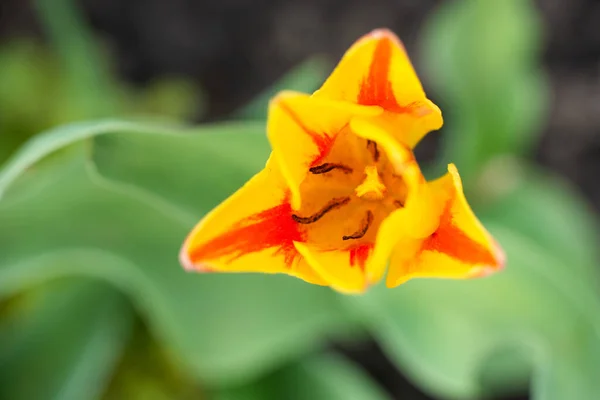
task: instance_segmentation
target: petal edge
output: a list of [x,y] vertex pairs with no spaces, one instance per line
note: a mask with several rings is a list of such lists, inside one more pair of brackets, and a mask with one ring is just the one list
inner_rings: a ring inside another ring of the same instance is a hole
[[413,278],[431,278],[464,279],[485,276],[502,269],[506,260],[503,251],[493,238],[485,229],[473,213],[464,196],[460,177],[455,166],[450,164],[446,175],[430,184],[437,195],[438,200],[442,205],[439,225],[434,233],[422,241],[419,249],[415,257],[409,258],[403,257],[400,249],[395,249],[390,262],[390,273],[386,282],[388,287],[395,287]]

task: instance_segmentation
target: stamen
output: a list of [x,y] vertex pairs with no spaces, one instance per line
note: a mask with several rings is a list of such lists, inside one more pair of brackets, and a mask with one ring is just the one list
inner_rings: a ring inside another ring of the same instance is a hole
[[377,145],[377,143],[371,140],[367,140],[367,146],[368,150],[372,153],[372,155],[374,162],[378,162],[380,157],[380,154]]
[[340,207],[346,204],[350,201],[350,197],[346,197],[342,198],[336,198],[332,200],[324,206],[321,210],[314,214],[310,216],[306,217],[301,217],[295,214],[292,214],[292,218],[295,222],[303,224],[308,224],[313,223],[317,221],[322,218],[325,214],[332,210]]
[[340,169],[345,173],[347,174],[353,172],[352,168],[349,167],[341,164],[329,163],[325,163],[311,168],[310,167],[309,171],[314,174],[321,174],[326,173],[334,169]]
[[343,236],[342,239],[344,240],[355,239],[359,239],[363,237],[367,232],[372,222],[374,217],[372,211],[368,210],[366,215],[362,222],[362,228],[358,231],[348,236]]
[[402,201],[398,200],[394,200],[394,203],[393,203],[396,207],[400,208],[404,207],[404,203]]

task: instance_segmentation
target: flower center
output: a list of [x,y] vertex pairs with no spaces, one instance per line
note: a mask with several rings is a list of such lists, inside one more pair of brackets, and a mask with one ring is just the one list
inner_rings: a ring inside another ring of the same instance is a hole
[[386,191],[386,187],[383,183],[379,175],[379,172],[376,166],[370,165],[364,168],[364,172],[366,177],[360,185],[356,187],[355,192],[357,196],[366,200],[380,200],[384,198]]
[[302,231],[306,233],[306,240],[324,250],[348,249],[374,244],[380,224],[391,212],[403,206],[406,196],[406,186],[402,177],[397,174],[383,149],[379,148],[378,143],[359,137],[348,128],[339,133],[329,152],[319,159],[319,163],[309,166],[305,178],[300,187],[302,202],[301,209],[293,211],[292,219],[301,226]]

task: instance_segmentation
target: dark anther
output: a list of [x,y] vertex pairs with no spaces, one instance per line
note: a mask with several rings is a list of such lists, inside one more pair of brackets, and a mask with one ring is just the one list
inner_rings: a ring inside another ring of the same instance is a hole
[[334,169],[339,169],[343,171],[343,172],[347,174],[353,172],[352,168],[349,167],[341,164],[329,163],[326,163],[310,168],[309,171],[314,174],[321,174],[326,173]]
[[404,203],[403,202],[398,200],[394,200],[394,205],[398,208],[404,207]]
[[373,160],[378,163],[380,155],[377,145],[377,143],[371,140],[368,140],[367,143],[367,147],[372,154]]
[[362,226],[361,229],[351,235],[342,237],[343,240],[355,239],[359,239],[363,237],[365,235],[369,228],[372,222],[374,217],[372,211],[368,210],[366,215],[362,222]]
[[332,200],[324,206],[321,210],[314,214],[310,216],[306,217],[301,217],[295,214],[292,214],[292,218],[295,222],[303,224],[308,224],[313,223],[317,221],[321,218],[328,212],[332,210],[340,207],[346,204],[350,201],[350,197],[346,197],[342,198],[337,198]]

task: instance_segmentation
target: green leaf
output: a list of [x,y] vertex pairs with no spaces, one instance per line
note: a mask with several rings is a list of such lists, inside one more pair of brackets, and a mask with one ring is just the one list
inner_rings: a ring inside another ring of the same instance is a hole
[[28,307],[16,316],[0,325],[3,340],[0,344],[0,397],[17,400],[51,399],[68,400],[99,399],[107,384],[127,341],[131,329],[133,316],[129,304],[121,294],[102,283],[79,279],[66,282],[52,282],[28,294]]
[[319,88],[329,74],[331,67],[322,57],[313,57],[293,69],[289,72],[272,86],[266,90],[245,106],[234,113],[233,118],[240,119],[262,121],[266,120],[269,101],[281,90],[290,90],[307,93],[311,93]]
[[154,135],[150,141],[146,132],[132,132],[126,135],[100,136],[94,139],[94,145],[91,152],[95,167],[101,176],[115,183],[123,184],[128,188],[159,196],[169,204],[199,220],[201,216],[222,201],[226,195],[232,193],[244,184],[251,175],[251,171],[258,171],[263,167],[269,155],[269,146],[264,132],[265,128],[263,123],[236,123],[221,127],[207,127],[205,132],[190,133],[185,137],[176,138],[172,135]]
[[[269,150],[260,125],[219,125],[191,131],[113,121],[96,123],[76,124],[45,133],[29,143],[8,163],[0,176],[0,293],[12,291],[56,276],[73,275],[92,276],[107,280],[129,295],[156,334],[197,377],[209,382],[231,382],[250,379],[320,344],[330,336],[352,332],[353,322],[349,321],[337,295],[328,288],[317,287],[286,276],[186,274],[176,261],[179,249],[186,235],[201,216],[264,165]],[[71,149],[49,160],[46,155],[69,145]]]
[[271,400],[287,399],[291,400],[314,399],[341,400],[383,400],[389,398],[384,391],[366,377],[362,371],[341,357],[330,355],[315,356],[277,372],[268,377],[250,385],[238,388],[222,390],[213,397],[217,400]]
[[[593,398],[600,390],[596,367],[600,362],[600,301],[589,277],[578,276],[570,265],[552,256],[551,250],[540,246],[529,238],[502,226],[488,222],[487,225],[506,251],[508,263],[505,270],[488,278],[467,281],[427,280],[410,281],[396,290],[375,289],[362,299],[353,300],[352,307],[361,307],[365,317],[369,318],[373,333],[394,360],[425,389],[435,394],[460,398],[481,397],[495,381],[515,385],[523,382],[523,375],[532,369],[532,391],[534,400]],[[509,353],[500,364],[496,358],[504,353]],[[489,376],[490,369],[495,370],[496,376]],[[510,356],[516,352],[520,357]]]
[[478,0],[445,2],[431,19],[425,32],[424,56],[434,88],[439,91],[444,111],[448,117],[444,140],[445,152],[444,161],[456,163],[468,187],[484,165],[491,159],[502,154],[524,154],[533,147],[546,113],[548,93],[546,80],[538,65],[541,46],[541,26],[537,12],[530,0]]

